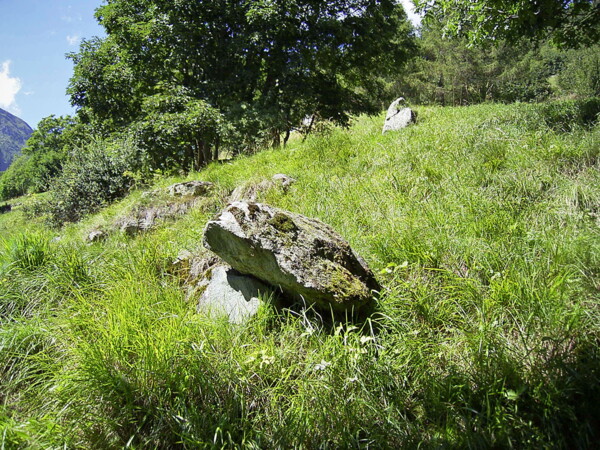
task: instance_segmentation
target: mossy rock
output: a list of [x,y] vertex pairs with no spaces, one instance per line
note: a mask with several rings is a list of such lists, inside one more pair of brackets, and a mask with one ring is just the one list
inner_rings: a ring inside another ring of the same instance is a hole
[[301,300],[322,310],[333,310],[339,312],[364,310],[373,307],[375,293],[380,292],[380,285],[362,258],[356,254],[345,240],[330,227],[320,221],[263,204],[248,202],[234,202],[214,219],[208,223],[204,233],[204,244],[239,272],[251,275],[283,291],[290,297]]

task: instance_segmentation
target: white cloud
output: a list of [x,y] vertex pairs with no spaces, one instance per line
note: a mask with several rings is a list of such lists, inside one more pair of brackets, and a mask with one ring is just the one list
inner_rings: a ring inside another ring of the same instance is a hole
[[413,1],[409,0],[401,0],[401,2],[409,19],[413,25],[417,27],[420,26],[422,18],[419,14],[415,13],[415,10]]
[[18,114],[20,111],[16,101],[16,96],[20,90],[22,85],[20,78],[10,76],[10,67],[11,61],[7,60],[1,64],[0,75],[0,107],[7,110],[12,113]]
[[76,34],[74,35],[68,35],[66,38],[67,41],[70,46],[77,46],[80,41],[80,36]]

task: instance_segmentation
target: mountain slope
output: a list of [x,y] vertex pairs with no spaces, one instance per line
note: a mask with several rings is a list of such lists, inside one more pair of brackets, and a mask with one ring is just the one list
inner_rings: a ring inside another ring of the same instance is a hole
[[29,125],[21,119],[4,110],[0,109],[0,171],[6,170],[13,158],[21,149],[27,140],[31,135],[33,131]]

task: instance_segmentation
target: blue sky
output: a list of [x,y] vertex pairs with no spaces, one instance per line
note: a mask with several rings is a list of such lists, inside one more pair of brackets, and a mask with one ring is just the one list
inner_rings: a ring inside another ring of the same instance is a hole
[[[102,4],[103,0],[0,0],[0,107],[20,117],[34,128],[41,119],[52,114],[59,115],[73,114],[74,110],[70,105],[66,90],[72,71],[72,63],[64,57],[66,53],[77,51],[82,38],[90,38],[94,36],[104,36],[103,31],[94,18],[94,10]],[[413,14],[411,0],[401,0],[407,10],[410,19],[416,23],[420,22],[419,17]]]
[[81,39],[104,35],[102,29],[97,23],[93,15],[95,9],[103,2],[100,0],[0,0],[0,107],[20,117],[35,128],[40,119],[51,114],[62,115],[74,113],[65,91],[72,73],[72,63],[64,57],[66,53],[78,50]]

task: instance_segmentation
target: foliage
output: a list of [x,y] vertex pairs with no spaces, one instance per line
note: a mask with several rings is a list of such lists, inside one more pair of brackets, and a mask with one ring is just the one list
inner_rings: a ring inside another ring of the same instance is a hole
[[466,35],[471,42],[480,43],[502,39],[514,42],[524,38],[542,41],[549,37],[558,44],[569,47],[575,47],[597,43],[600,36],[600,6],[597,0],[540,0],[536,1],[522,0],[416,0],[417,9],[426,14],[426,19],[433,22],[443,19],[445,32],[451,35]]
[[74,222],[91,213],[110,202],[125,196],[134,182],[132,169],[136,167],[142,160],[141,153],[135,146],[121,141],[112,142],[104,141],[98,141],[72,154],[59,177],[53,180],[51,190],[51,195],[44,207],[50,216],[50,220],[53,225],[61,225],[67,222]]
[[172,89],[147,97],[143,101],[143,118],[133,123],[128,131],[145,151],[150,160],[151,170],[173,171],[178,168],[187,169],[198,169],[213,160],[218,160],[219,143],[225,140],[230,129],[220,113],[205,102],[191,97],[185,89],[172,88]]
[[403,92],[404,96],[418,103],[448,105],[461,105],[493,101],[509,102],[518,101],[540,101],[549,97],[552,93],[551,77],[556,76],[561,70],[565,54],[547,44],[535,47],[524,41],[511,44],[504,41],[489,49],[470,46],[466,39],[457,37],[452,38],[444,37],[441,26],[424,26],[421,31],[418,54],[411,62],[401,78],[396,77],[393,87],[396,92]]
[[[277,146],[283,133],[286,142],[291,131],[304,117],[315,113],[342,124],[348,124],[350,114],[377,110],[366,91],[360,88],[368,85],[374,72],[387,72],[406,59],[411,49],[410,29],[401,6],[390,0],[330,0],[326,2],[313,0],[238,2],[218,1],[208,2],[186,1],[168,2],[153,0],[112,0],[98,9],[97,17],[109,36],[83,43],[79,53],[70,55],[76,66],[69,87],[72,104],[78,107],[81,118],[109,132],[135,122],[142,128],[148,129],[157,126],[150,97],[159,94],[162,100],[171,93],[161,87],[172,86],[176,97],[181,87],[195,104],[188,103],[189,112],[175,118],[184,127],[195,127],[193,143],[198,140],[206,155],[213,155],[217,144],[210,141],[217,133],[215,126],[199,128],[196,121],[203,117],[214,123],[222,113],[227,123],[237,128],[235,147],[244,148],[261,139],[267,139]],[[211,158],[196,158],[198,164],[208,162]],[[206,133],[206,138],[200,138],[199,132]],[[159,126],[167,134],[172,132]],[[203,152],[195,149],[196,156]]]
[[569,51],[566,55],[565,69],[560,72],[558,81],[561,88],[564,92],[575,94],[582,97],[595,96],[600,96],[600,45],[596,45],[592,47]]
[[4,172],[0,178],[0,200],[6,200],[17,197],[26,193],[28,189],[33,183],[35,176],[32,172],[35,168],[30,164],[28,164],[29,158],[23,155],[21,155],[14,159],[6,172]]
[[128,124],[138,115],[142,100],[136,90],[138,84],[131,69],[124,60],[124,54],[110,37],[105,39],[95,38],[88,40],[83,40],[78,53],[71,53],[66,56],[74,62],[73,74],[66,92],[71,96],[71,103],[78,108],[77,115],[83,123],[89,123],[101,134],[105,135],[120,127]]
[[86,138],[87,129],[79,124],[77,119],[68,116],[58,117],[51,115],[41,120],[37,128],[31,135],[22,150],[22,154],[11,165],[0,180],[0,199],[7,199],[29,193],[37,193],[47,191],[52,179],[58,176],[62,170],[62,166],[67,158],[69,150],[81,146]]
[[[3,271],[15,260],[11,241],[21,239],[19,230],[36,225],[36,219],[22,219],[18,210],[0,216],[0,232],[9,242],[0,248],[0,383],[0,443],[45,448],[169,448],[180,447],[321,448],[376,447],[413,448],[587,448],[599,441],[600,359],[599,275],[600,131],[597,125],[574,126],[565,131],[562,126],[585,109],[582,100],[543,104],[488,104],[458,108],[416,107],[420,121],[398,133],[381,134],[382,117],[357,119],[350,130],[335,128],[325,137],[293,138],[286,149],[270,149],[223,164],[212,164],[188,178],[217,182],[209,209],[193,208],[188,215],[133,239],[113,233],[105,242],[87,245],[81,239],[90,229],[108,224],[141,201],[138,193],[60,231],[62,239],[49,245],[44,262],[30,269]],[[198,314],[196,302],[166,269],[183,248],[194,252],[200,245],[200,229],[226,201],[224,194],[241,185],[268,179],[275,173],[287,173],[298,181],[285,192],[275,189],[261,193],[257,200],[323,220],[343,235],[376,272],[385,289],[376,314],[363,324],[337,321],[300,308],[277,309],[268,302],[249,323],[236,326]],[[161,179],[155,188],[163,188],[181,178]],[[56,231],[43,228],[48,241]]]

